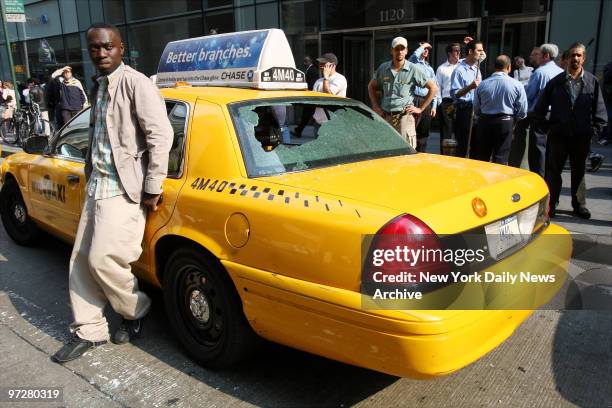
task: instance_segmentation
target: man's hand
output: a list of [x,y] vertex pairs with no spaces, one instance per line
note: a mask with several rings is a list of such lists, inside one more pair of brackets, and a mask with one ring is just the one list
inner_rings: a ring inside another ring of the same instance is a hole
[[161,204],[162,200],[162,195],[160,194],[156,194],[144,193],[142,203],[149,211],[156,212],[158,209],[158,204]]
[[405,112],[417,115],[419,115],[422,113],[423,109],[420,108],[413,105],[411,105],[405,108]]
[[425,49],[426,48],[434,48],[427,42],[425,42],[420,45],[420,46]]
[[329,79],[332,74],[334,66],[334,64],[328,62],[328,63],[325,64],[323,68],[323,76],[325,79]]
[[471,41],[473,41],[473,38],[469,36],[465,36],[467,37],[464,37],[463,41],[466,45],[467,44]]
[[436,110],[434,107],[431,111],[431,116],[432,118],[436,116]]
[[476,78],[470,85],[470,89],[476,89],[479,85],[481,81],[479,78]]

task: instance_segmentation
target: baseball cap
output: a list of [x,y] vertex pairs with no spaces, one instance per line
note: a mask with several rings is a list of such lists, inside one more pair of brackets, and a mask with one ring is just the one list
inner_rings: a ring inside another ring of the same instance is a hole
[[320,63],[331,63],[337,65],[338,65],[338,59],[335,54],[331,53],[325,53],[316,60]]
[[407,40],[403,37],[397,37],[392,40],[392,48],[395,48],[400,45],[404,46],[406,48],[408,47],[407,42]]

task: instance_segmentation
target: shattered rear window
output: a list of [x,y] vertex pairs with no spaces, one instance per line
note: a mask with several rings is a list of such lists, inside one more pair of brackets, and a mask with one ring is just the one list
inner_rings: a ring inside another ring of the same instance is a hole
[[327,98],[280,98],[236,103],[229,106],[249,176],[256,177],[306,170],[353,162],[415,153],[410,146],[390,125],[362,103],[349,99]]

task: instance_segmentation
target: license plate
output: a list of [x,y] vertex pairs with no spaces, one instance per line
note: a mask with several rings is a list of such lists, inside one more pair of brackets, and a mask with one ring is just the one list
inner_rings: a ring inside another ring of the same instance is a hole
[[523,239],[519,227],[517,216],[513,214],[513,216],[500,220],[485,226],[485,231],[487,235],[487,242],[490,255],[496,260],[501,254],[515,246],[521,243]]

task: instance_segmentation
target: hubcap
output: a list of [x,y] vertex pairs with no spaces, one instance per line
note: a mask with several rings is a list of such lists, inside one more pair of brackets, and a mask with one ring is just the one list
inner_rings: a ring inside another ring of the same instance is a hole
[[25,210],[22,205],[21,205],[17,203],[14,207],[14,215],[16,220],[20,223],[25,223],[26,219],[26,215]]
[[204,293],[199,290],[195,289],[190,294],[190,298],[189,307],[194,318],[203,323],[207,323],[210,318],[210,310],[208,301]]

